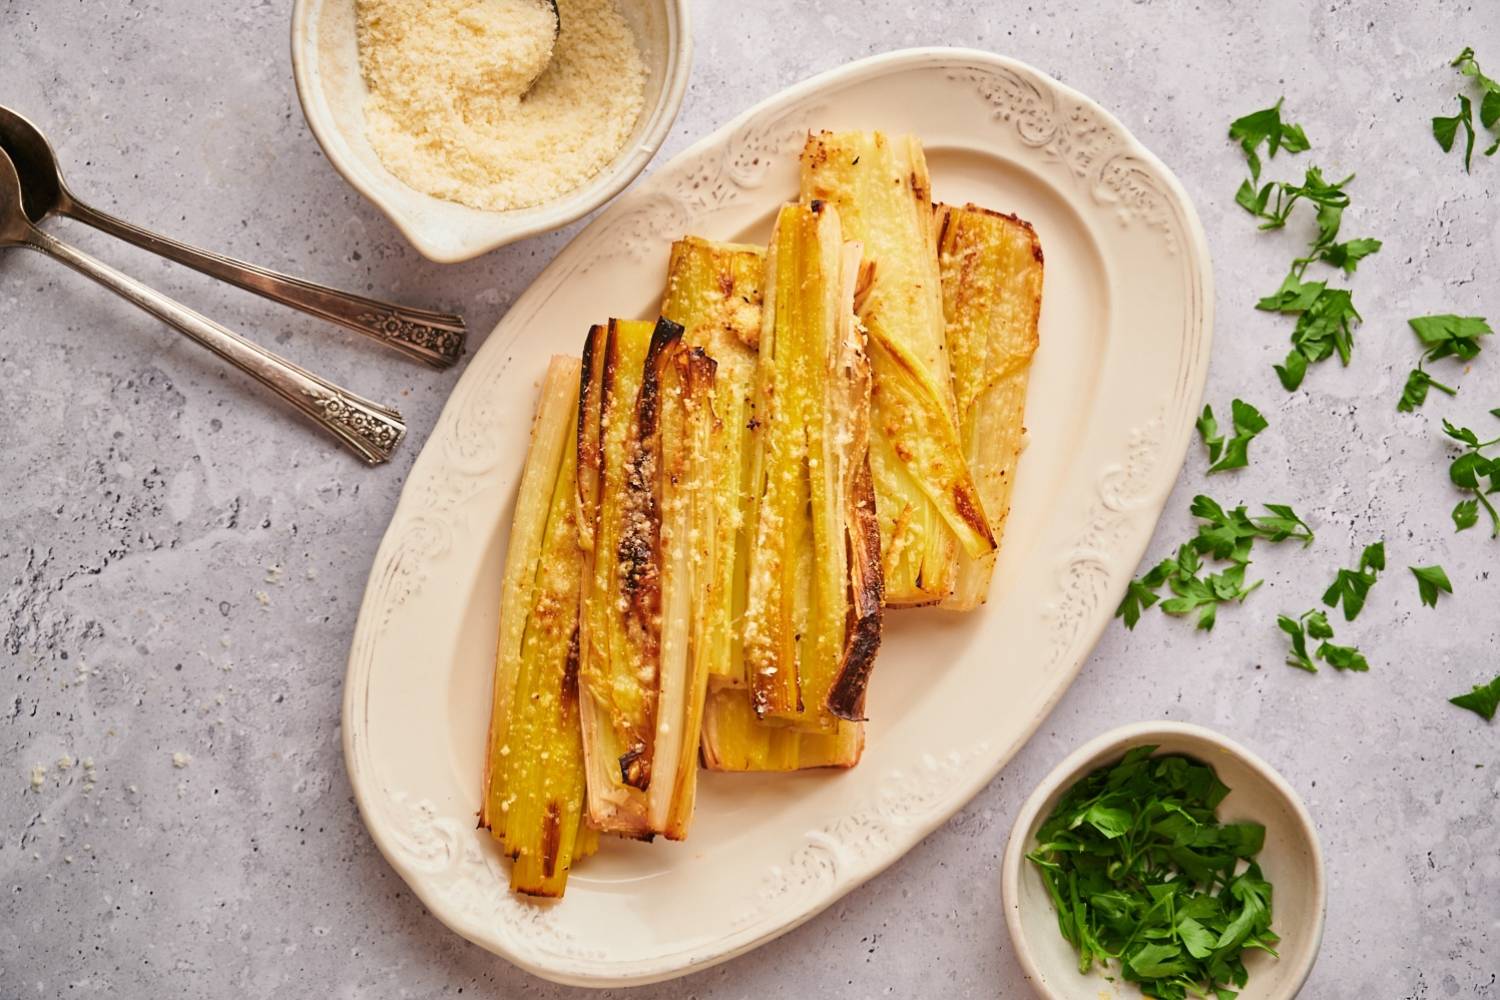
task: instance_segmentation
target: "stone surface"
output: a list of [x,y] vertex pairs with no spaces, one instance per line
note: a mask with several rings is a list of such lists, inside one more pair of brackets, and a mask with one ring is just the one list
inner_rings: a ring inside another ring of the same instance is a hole
[[[1207,480],[1196,445],[1148,555],[1159,559],[1189,532],[1188,500],[1205,489],[1226,502],[1290,501],[1319,528],[1311,551],[1271,550],[1256,562],[1267,584],[1207,635],[1154,612],[1131,634],[1113,625],[1052,717],[989,789],[885,875],[755,955],[641,994],[666,997],[1019,996],[1026,994],[1002,921],[995,868],[1015,809],[1033,783],[1073,746],[1114,724],[1160,716],[1209,724],[1257,748],[1303,792],[1323,834],[1330,885],[1326,939],[1309,998],[1500,996],[1500,730],[1444,702],[1500,670],[1500,582],[1489,577],[1500,546],[1481,529],[1454,535],[1440,416],[1492,430],[1500,387],[1493,357],[1450,372],[1464,391],[1403,416],[1393,406],[1417,347],[1403,319],[1425,313],[1498,314],[1500,161],[1477,159],[1472,176],[1431,142],[1427,119],[1452,107],[1459,81],[1445,62],[1468,42],[1500,72],[1500,10],[1482,2],[1111,4],[736,4],[699,0],[693,80],[666,156],[776,89],[855,57],[914,44],[968,44],[1024,59],[1100,100],[1176,171],[1196,200],[1216,261],[1218,326],[1207,397],[1222,414],[1237,394],[1261,406],[1272,426],[1252,447],[1252,469]],[[63,268],[21,251],[0,254],[0,887],[0,997],[567,996],[449,933],[425,912],[376,852],[352,804],[338,743],[343,663],[367,568],[408,469],[457,375],[421,371],[354,337],[61,222],[53,230],[316,370],[405,410],[413,432],[393,464],[370,472],[334,450],[197,348]],[[65,4],[52,0],[0,0],[0,95],[50,132],[77,192],[100,207],[208,247],[381,296],[465,311],[480,337],[578,227],[456,266],[427,264],[326,165],[297,108],[287,53],[288,0]],[[1284,96],[1316,145],[1313,155],[1273,163],[1279,176],[1316,161],[1336,176],[1358,169],[1344,232],[1386,240],[1351,280],[1365,322],[1351,368],[1320,367],[1290,396],[1270,376],[1291,324],[1254,310],[1306,233],[1260,234],[1231,200],[1243,163],[1223,136],[1228,119]],[[1312,607],[1324,582],[1382,536],[1392,564],[1357,624],[1340,630],[1371,654],[1369,675],[1308,675],[1285,668],[1275,614]],[[1407,564],[1443,563],[1458,592],[1434,610],[1420,607]]]

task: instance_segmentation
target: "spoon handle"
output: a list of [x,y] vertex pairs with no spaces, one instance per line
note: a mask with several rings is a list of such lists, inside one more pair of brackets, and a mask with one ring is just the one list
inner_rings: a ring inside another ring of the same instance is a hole
[[69,198],[61,210],[68,216],[156,254],[252,292],[368,336],[412,358],[439,369],[450,367],[463,355],[467,329],[461,316],[405,307],[341,291],[187,245],[128,223]]
[[358,396],[266,350],[183,305],[41,231],[30,229],[19,243],[57,259],[89,277],[173,327],[265,385],[371,465],[387,461],[406,431],[399,412]]

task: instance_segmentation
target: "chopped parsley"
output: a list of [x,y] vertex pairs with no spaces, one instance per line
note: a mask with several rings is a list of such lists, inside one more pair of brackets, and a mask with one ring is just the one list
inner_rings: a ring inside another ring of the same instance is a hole
[[[1279,614],[1277,621],[1278,627],[1289,636],[1291,647],[1286,660],[1287,665],[1315,673],[1318,669],[1313,659],[1320,659],[1336,669],[1360,672],[1368,672],[1369,664],[1363,654],[1354,647],[1333,644],[1334,630],[1322,609],[1313,609],[1296,618]],[[1308,639],[1319,640],[1319,644],[1310,656],[1307,645]]]
[[1283,97],[1274,106],[1248,114],[1232,122],[1229,128],[1229,137],[1239,141],[1246,157],[1252,180],[1258,180],[1261,172],[1261,161],[1257,152],[1262,145],[1266,146],[1268,160],[1280,149],[1292,154],[1305,151],[1311,146],[1301,125],[1282,121],[1281,114]]
[[1470,693],[1449,698],[1450,703],[1473,712],[1487,720],[1493,720],[1497,710],[1500,706],[1500,674],[1487,684],[1475,686]]
[[1436,607],[1440,591],[1452,595],[1454,590],[1443,568],[1439,565],[1424,567],[1410,566],[1410,570],[1416,579],[1419,591],[1419,598],[1422,604],[1431,607]]
[[[1444,418],[1442,425],[1446,436],[1464,446],[1462,453],[1451,461],[1449,469],[1450,482],[1473,495],[1457,503],[1451,515],[1457,531],[1463,531],[1477,523],[1479,507],[1484,509],[1492,522],[1492,537],[1500,537],[1500,514],[1487,496],[1500,491],[1500,457],[1489,457],[1484,454],[1485,449],[1500,443],[1500,438],[1482,442],[1474,431],[1467,427],[1457,427]],[[1490,412],[1500,418],[1500,407]]]
[[1408,323],[1423,346],[1423,354],[1416,368],[1409,373],[1396,409],[1402,412],[1411,412],[1425,403],[1429,388],[1435,388],[1451,396],[1456,395],[1458,390],[1435,380],[1425,369],[1426,363],[1448,357],[1454,357],[1465,362],[1471,361],[1479,354],[1481,347],[1479,338],[1493,332],[1484,317],[1461,317],[1450,313],[1410,318]]
[[1386,565],[1383,541],[1371,544],[1363,550],[1357,570],[1339,569],[1334,581],[1325,592],[1322,599],[1325,605],[1332,608],[1342,603],[1345,622],[1352,622],[1363,607],[1369,590],[1376,581],[1378,573],[1384,570]]
[[[1128,628],[1134,628],[1144,610],[1160,602],[1162,612],[1179,617],[1197,612],[1197,629],[1212,630],[1220,604],[1241,601],[1260,586],[1261,580],[1247,584],[1245,578],[1255,540],[1278,542],[1294,539],[1310,545],[1314,536],[1307,524],[1287,505],[1265,503],[1266,514],[1252,518],[1243,504],[1228,511],[1206,495],[1196,495],[1189,511],[1202,522],[1194,538],[1180,546],[1176,554],[1165,559],[1129,584],[1116,613]],[[1230,564],[1224,570],[1203,576],[1205,557]],[[1159,592],[1164,584],[1173,595],[1163,600]]]
[[1306,167],[1301,184],[1287,181],[1260,182],[1261,162],[1257,152],[1264,144],[1269,158],[1279,148],[1298,153],[1310,147],[1302,128],[1282,122],[1280,101],[1273,107],[1244,116],[1231,124],[1230,137],[1240,141],[1252,174],[1237,190],[1235,202],[1259,220],[1261,230],[1285,228],[1295,205],[1302,201],[1315,207],[1316,234],[1306,254],[1294,259],[1279,291],[1258,301],[1257,308],[1298,317],[1291,335],[1292,347],[1285,360],[1274,367],[1282,386],[1290,392],[1300,386],[1310,364],[1320,362],[1337,353],[1343,365],[1350,364],[1354,328],[1362,319],[1347,289],[1330,288],[1325,281],[1304,280],[1308,266],[1317,261],[1352,275],[1361,261],[1383,247],[1379,239],[1364,237],[1340,242],[1339,238],[1344,212],[1351,202],[1347,189],[1354,175],[1335,181],[1328,180],[1319,166]]
[[1233,434],[1227,439],[1221,435],[1211,407],[1206,404],[1196,425],[1208,451],[1210,465],[1207,472],[1211,473],[1247,467],[1248,463],[1248,444],[1254,437],[1267,428],[1268,423],[1255,407],[1236,398],[1231,403]]
[[[1472,47],[1466,47],[1450,64],[1472,80],[1480,91],[1479,117],[1481,126],[1496,133],[1495,141],[1483,151],[1485,156],[1493,156],[1500,148],[1500,131],[1495,128],[1500,119],[1500,83],[1484,75],[1477,62]],[[1465,132],[1464,162],[1466,172],[1470,171],[1476,133],[1473,121],[1473,106],[1469,96],[1460,93],[1457,98],[1459,105],[1458,113],[1451,116],[1434,116],[1431,123],[1433,136],[1445,153],[1453,151],[1460,126]]]
[[1056,909],[1060,933],[1077,950],[1080,972],[1118,962],[1120,978],[1138,984],[1143,994],[1164,1000],[1211,996],[1229,1000],[1249,981],[1243,953],[1254,948],[1276,955],[1277,934],[1272,930],[1272,887],[1254,860],[1264,845],[1265,827],[1254,822],[1220,823],[1215,811],[1230,791],[1207,764],[1179,755],[1153,757],[1156,746],[1133,747],[1119,762],[1096,769],[1069,788],[1038,831],[1036,848],[1027,855],[1043,878]]

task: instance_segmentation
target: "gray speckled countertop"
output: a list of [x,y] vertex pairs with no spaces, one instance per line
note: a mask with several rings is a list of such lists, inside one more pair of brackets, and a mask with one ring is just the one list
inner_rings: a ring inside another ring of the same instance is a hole
[[[1215,259],[1218,323],[1207,397],[1221,411],[1242,394],[1270,418],[1247,472],[1208,480],[1196,446],[1148,555],[1157,559],[1189,531],[1188,499],[1205,488],[1227,502],[1289,501],[1318,526],[1318,545],[1257,558],[1267,584],[1206,636],[1153,612],[1133,634],[1112,626],[1054,715],[989,789],[889,871],[792,934],[738,961],[641,993],[674,998],[849,996],[1020,997],[1026,993],[1003,926],[995,870],[1013,812],[1032,784],[1073,746],[1115,724],[1161,716],[1209,724],[1258,749],[1302,791],[1321,829],[1330,875],[1325,943],[1306,998],[1500,997],[1500,730],[1444,702],[1500,670],[1500,546],[1481,529],[1454,535],[1439,416],[1488,427],[1500,398],[1499,342],[1419,415],[1397,415],[1393,405],[1417,347],[1403,319],[1435,311],[1500,317],[1500,160],[1478,160],[1470,177],[1428,137],[1428,116],[1450,109],[1458,80],[1444,63],[1466,43],[1500,76],[1500,7],[1439,2],[1031,4],[778,2],[755,5],[699,0],[692,82],[666,156],[776,89],[858,56],[915,44],[977,45],[1026,60],[1100,100],[1177,172],[1197,202]],[[427,914],[378,854],[356,815],[339,750],[343,664],[366,572],[407,471],[457,375],[428,373],[334,329],[59,222],[53,227],[177,297],[336,379],[405,410],[412,433],[393,464],[371,472],[333,449],[185,340],[56,265],[17,251],[0,260],[0,997],[558,997],[566,994],[452,935]],[[289,0],[0,1],[0,96],[49,130],[77,192],[100,207],[204,246],[382,296],[466,312],[477,340],[578,227],[521,243],[462,266],[427,264],[326,165],[296,106],[287,50]],[[1343,232],[1386,240],[1351,282],[1365,321],[1350,370],[1321,367],[1291,396],[1269,376],[1291,324],[1253,310],[1300,242],[1291,234],[1261,236],[1231,199],[1244,167],[1222,135],[1229,119],[1284,95],[1332,175],[1359,170]],[[1350,634],[1371,654],[1367,676],[1288,670],[1274,615],[1309,607],[1334,571],[1383,536],[1392,565]],[[1408,563],[1443,563],[1458,592],[1435,610],[1419,607]]]

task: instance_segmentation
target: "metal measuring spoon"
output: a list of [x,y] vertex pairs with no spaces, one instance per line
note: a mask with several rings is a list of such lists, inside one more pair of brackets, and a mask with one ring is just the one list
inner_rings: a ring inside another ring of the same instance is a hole
[[40,129],[17,112],[0,104],[0,149],[9,155],[20,181],[25,216],[34,224],[55,213],[86,224],[152,252],[278,302],[371,337],[408,356],[440,369],[450,367],[463,353],[467,330],[461,316],[408,308],[341,291],[207,251],[160,236],[92,208],[76,199],[66,186],[52,148]]
[[26,247],[53,258],[96,281],[176,329],[261,382],[371,465],[386,461],[405,434],[405,426],[398,412],[353,394],[264,349],[164,295],[35,228],[24,206],[23,188],[10,158],[0,149],[0,247]]

